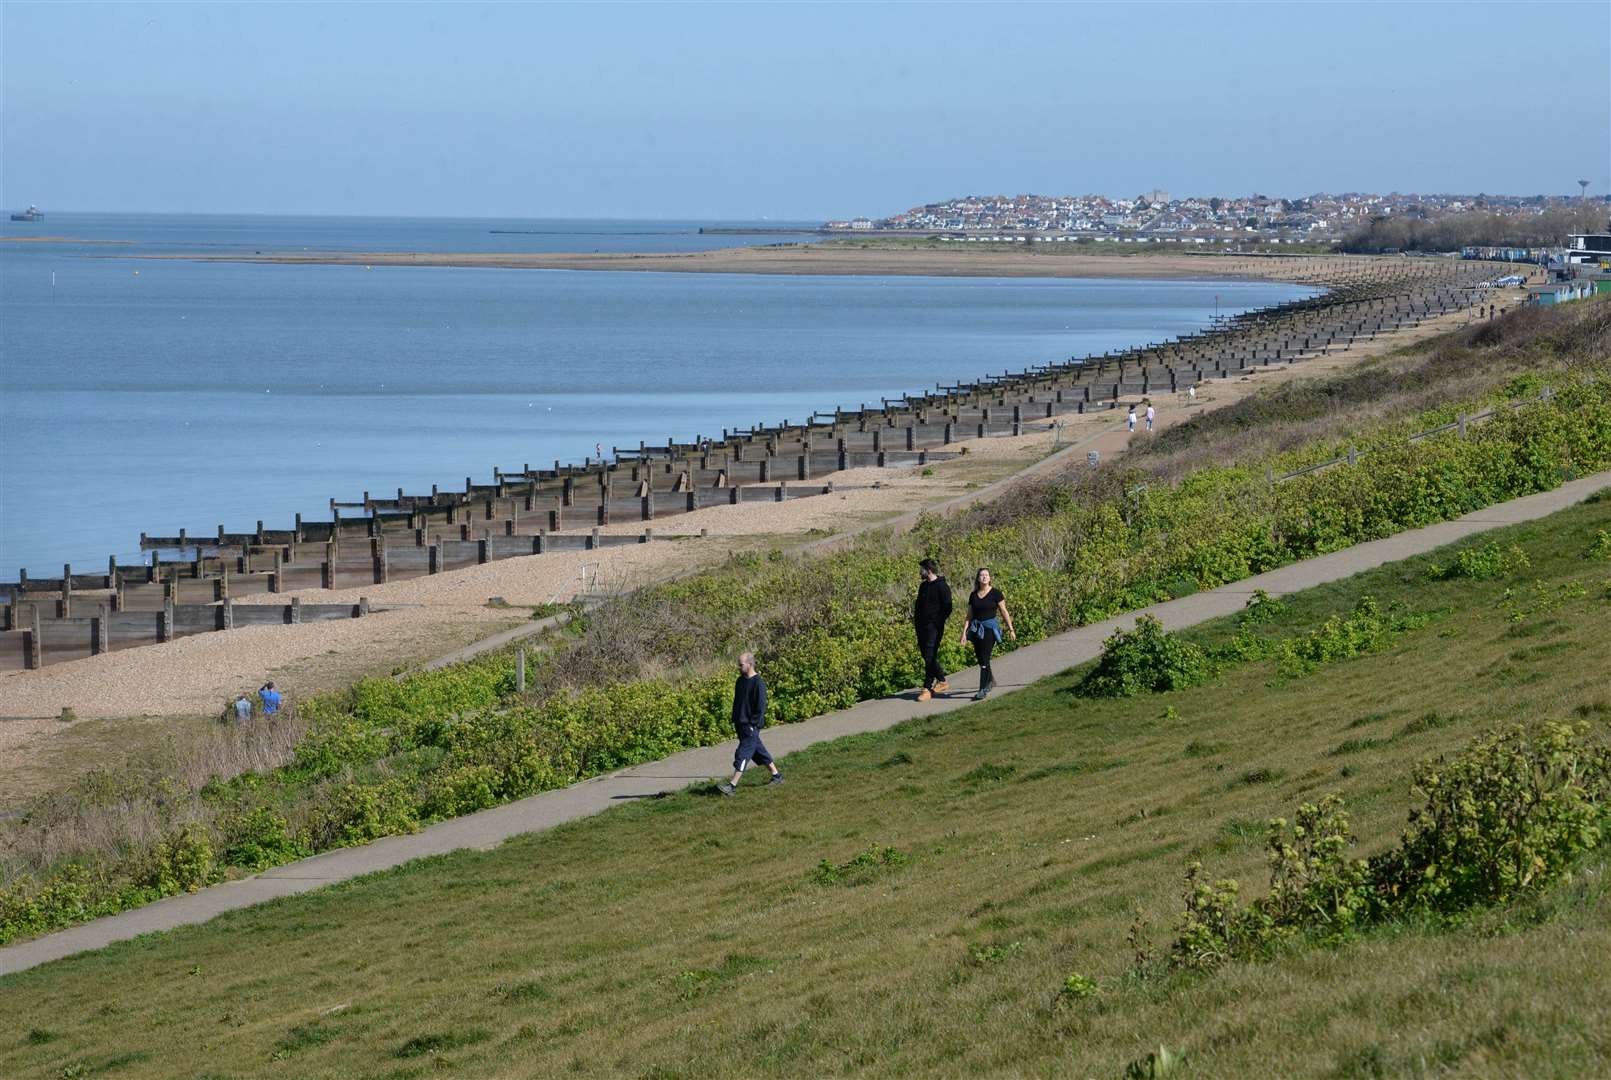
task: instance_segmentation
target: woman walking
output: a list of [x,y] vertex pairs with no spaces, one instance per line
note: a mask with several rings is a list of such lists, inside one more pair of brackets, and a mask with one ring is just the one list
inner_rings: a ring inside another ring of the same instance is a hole
[[995,683],[990,663],[993,649],[1003,638],[1001,623],[1005,622],[1008,636],[1016,641],[1016,633],[1002,592],[993,586],[991,571],[987,568],[980,568],[976,574],[974,586],[968,597],[968,613],[963,628],[962,643],[971,642],[980,668],[979,687],[974,700],[983,700]]

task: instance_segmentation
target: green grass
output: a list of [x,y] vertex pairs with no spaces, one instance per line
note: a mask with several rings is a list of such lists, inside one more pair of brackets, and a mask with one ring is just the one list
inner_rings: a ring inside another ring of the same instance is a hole
[[[1521,580],[1430,580],[1425,568],[1448,550],[1294,596],[1261,634],[1302,635],[1368,593],[1434,617],[1384,649],[1277,683],[1271,661],[1249,663],[1192,690],[1106,702],[1074,697],[1077,670],[967,709],[791,755],[785,788],[746,786],[730,801],[692,791],[630,805],[486,852],[457,853],[0,979],[0,1058],[9,1076],[825,1075],[876,1074],[1114,1076],[1161,1045],[1184,1056],[1189,1076],[1604,1075],[1611,1071],[1611,963],[1611,895],[1604,856],[1544,896],[1476,913],[1456,929],[1397,923],[1333,948],[1300,944],[1263,963],[1230,964],[1209,975],[1134,977],[1127,934],[1137,914],[1150,922],[1155,949],[1167,941],[1188,859],[1261,892],[1263,821],[1332,790],[1345,794],[1364,854],[1390,845],[1405,822],[1409,763],[1453,750],[1495,723],[1525,719],[1611,720],[1611,650],[1604,635],[1606,566],[1581,554],[1611,521],[1608,499],[1495,535],[1524,549],[1533,564]],[[1502,596],[1516,585],[1559,602],[1517,620]],[[1191,635],[1206,647],[1231,637],[1228,619]],[[1059,995],[1073,973],[1096,982],[1095,994]]]

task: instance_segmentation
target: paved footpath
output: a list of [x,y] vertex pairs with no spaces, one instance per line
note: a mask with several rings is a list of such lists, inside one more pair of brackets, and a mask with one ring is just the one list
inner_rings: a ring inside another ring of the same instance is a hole
[[[439,824],[412,835],[386,838],[360,848],[342,849],[269,870],[253,877],[205,889],[0,949],[0,976],[143,934],[207,921],[217,914],[391,868],[412,860],[465,848],[487,849],[515,835],[544,829],[601,812],[621,802],[676,790],[729,772],[735,743],[692,750]],[[1390,562],[1405,559],[1488,530],[1541,518],[1576,504],[1611,485],[1611,470],[1565,484],[1556,490],[1510,501],[1446,522],[1297,563],[1235,583],[1143,609],[1174,630],[1239,611],[1256,588],[1281,595],[1336,581]],[[977,668],[953,675],[951,695],[920,705],[911,693],[867,702],[808,721],[767,729],[767,744],[779,756],[846,735],[883,730],[908,719],[966,707],[977,685]],[[1140,612],[1135,612],[1074,630],[999,657],[995,664],[1001,693],[1022,687],[1099,656],[1102,643],[1114,629],[1129,626]]]

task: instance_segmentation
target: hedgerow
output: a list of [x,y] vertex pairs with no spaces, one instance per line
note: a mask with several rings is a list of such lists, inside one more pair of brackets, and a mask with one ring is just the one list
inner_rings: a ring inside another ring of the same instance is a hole
[[[728,737],[729,657],[741,648],[754,648],[771,690],[771,718],[795,722],[910,687],[922,678],[908,610],[918,556],[932,555],[956,571],[959,595],[973,567],[991,566],[1012,607],[1020,647],[1066,629],[1168,599],[1187,585],[1208,589],[1300,559],[1445,519],[1611,465],[1611,384],[1586,377],[1561,382],[1551,400],[1504,413],[1468,431],[1407,443],[1404,434],[1431,417],[1419,417],[1355,438],[1369,465],[1327,468],[1272,486],[1265,477],[1335,455],[1336,445],[1316,445],[1260,461],[1201,468],[1171,485],[1116,472],[1100,497],[1069,497],[1044,514],[993,524],[973,518],[924,521],[909,537],[877,537],[823,558],[744,557],[721,569],[641,591],[588,615],[579,636],[561,641],[529,674],[543,690],[519,697],[508,653],[394,681],[376,678],[301,705],[309,729],[289,765],[207,784],[184,822],[169,798],[156,812],[170,819],[152,851],[72,854],[0,886],[0,943],[330,847],[361,843]],[[1358,613],[1312,640],[1289,645],[1291,671],[1381,640],[1380,612]],[[1136,691],[1182,685],[1199,671],[1188,649],[1163,681],[1135,681]],[[635,626],[637,655],[624,655],[600,628]],[[962,643],[948,637],[940,657],[949,670],[972,662]],[[1269,644],[1246,634],[1233,644],[1243,659],[1268,654]],[[154,875],[139,868],[153,850],[172,868]],[[1110,670],[1120,687],[1132,676]]]

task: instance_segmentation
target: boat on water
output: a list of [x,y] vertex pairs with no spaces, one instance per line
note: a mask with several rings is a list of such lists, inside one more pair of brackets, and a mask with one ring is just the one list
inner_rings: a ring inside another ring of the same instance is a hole
[[18,212],[14,212],[10,214],[11,221],[26,221],[28,222],[41,220],[44,215],[35,205],[30,205],[26,210]]

